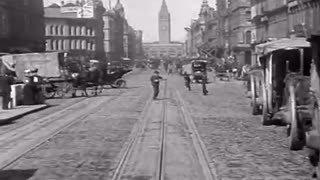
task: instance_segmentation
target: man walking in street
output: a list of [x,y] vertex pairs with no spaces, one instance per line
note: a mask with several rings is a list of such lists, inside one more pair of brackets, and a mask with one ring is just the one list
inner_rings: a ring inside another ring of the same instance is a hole
[[157,100],[156,99],[159,93],[159,90],[160,80],[166,80],[164,79],[160,76],[158,71],[156,71],[155,70],[154,75],[152,75],[150,79],[151,81],[151,85],[152,83],[154,93],[153,96],[153,100]]
[[207,95],[208,93],[208,91],[206,85],[207,81],[207,77],[206,76],[202,76],[202,82],[201,80],[202,87],[203,95]]
[[184,72],[184,77],[186,89],[187,87],[190,92],[191,90],[191,80],[189,74],[186,73],[188,72]]

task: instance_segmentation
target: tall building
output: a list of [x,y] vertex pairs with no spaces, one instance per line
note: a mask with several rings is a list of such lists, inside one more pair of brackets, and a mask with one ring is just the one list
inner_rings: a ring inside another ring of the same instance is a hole
[[[104,13],[103,17],[104,23],[104,42],[105,52],[107,56],[108,61],[111,61],[116,63],[120,62],[125,59],[128,60],[128,58],[131,60],[135,59],[138,56],[136,55],[142,52],[137,52],[137,46],[141,46],[142,40],[142,32],[140,33],[141,37],[137,40],[136,36],[136,32],[133,27],[131,27],[125,17],[125,10],[123,6],[119,0],[118,0],[114,7],[109,9],[108,11]],[[141,39],[141,42],[137,41]]]
[[159,39],[159,43],[162,44],[169,44],[171,40],[171,17],[166,3],[165,0],[163,0],[162,3],[162,5],[159,14],[158,19],[159,17],[158,21]]
[[44,14],[43,5],[43,0],[0,0],[0,52],[10,52],[14,53],[23,52],[41,52],[45,50]]
[[196,20],[192,20],[191,23],[190,27],[186,28],[187,32],[187,41],[186,45],[187,49],[187,56],[196,56],[200,55],[209,57],[216,56],[217,52],[217,46],[219,38],[218,37],[218,18],[217,13],[213,7],[210,7],[207,0],[203,0],[198,17]]
[[145,56],[154,58],[175,57],[182,56],[184,53],[184,43],[178,42],[172,42],[171,39],[171,17],[165,0],[163,0],[162,3],[158,16],[158,25],[159,41],[157,42],[153,42],[143,43],[143,51],[145,52]]

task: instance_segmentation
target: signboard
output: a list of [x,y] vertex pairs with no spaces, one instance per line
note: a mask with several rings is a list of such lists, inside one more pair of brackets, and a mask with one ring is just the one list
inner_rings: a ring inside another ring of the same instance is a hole
[[75,6],[71,7],[61,7],[61,13],[79,13],[77,12],[81,11],[81,7]]
[[94,16],[94,7],[91,5],[84,5],[83,7],[79,9],[78,14],[78,18],[93,18]]

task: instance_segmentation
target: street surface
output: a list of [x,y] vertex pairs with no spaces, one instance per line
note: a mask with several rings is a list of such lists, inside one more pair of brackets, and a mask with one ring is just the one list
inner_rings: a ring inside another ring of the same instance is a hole
[[288,150],[285,129],[281,127],[262,127],[259,117],[250,116],[249,100],[244,96],[244,88],[239,81],[223,82],[217,81],[208,85],[209,94],[205,97],[201,93],[201,85],[192,83],[192,91],[188,91],[184,86],[183,78],[175,75],[167,77],[167,85],[162,81],[159,101],[150,101],[152,90],[149,80],[153,71],[146,71],[139,73],[134,73],[124,78],[128,80],[127,89],[106,89],[103,94],[97,97],[56,100],[50,100],[50,104],[55,106],[19,119],[13,124],[0,127],[0,165],[3,170],[0,173],[0,179],[61,180],[98,180],[106,179],[147,180],[155,179],[161,176],[165,179],[172,180],[205,180],[209,178],[227,180],[245,179],[296,180],[311,179],[311,169],[305,152],[292,152]]

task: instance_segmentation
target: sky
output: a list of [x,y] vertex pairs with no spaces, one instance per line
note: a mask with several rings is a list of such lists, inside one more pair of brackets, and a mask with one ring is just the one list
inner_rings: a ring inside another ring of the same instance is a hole
[[[152,42],[158,40],[158,15],[163,0],[120,0],[123,5],[125,9],[125,13],[130,25],[134,27],[134,29],[143,31],[143,38],[144,42]],[[197,18],[200,10],[201,6],[203,0],[166,0],[171,17],[171,37],[172,41],[184,41],[186,37],[186,32],[184,29],[184,27],[190,26],[191,20]],[[59,4],[62,0],[43,0],[46,7],[47,6],[53,3]],[[210,6],[215,7],[216,0],[208,0]],[[103,0],[105,8],[109,8],[109,0]],[[116,2],[118,0],[111,0],[112,7]],[[66,2],[73,2],[76,0],[63,0]]]

